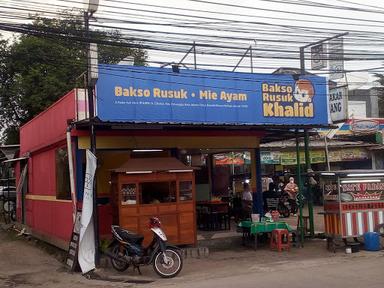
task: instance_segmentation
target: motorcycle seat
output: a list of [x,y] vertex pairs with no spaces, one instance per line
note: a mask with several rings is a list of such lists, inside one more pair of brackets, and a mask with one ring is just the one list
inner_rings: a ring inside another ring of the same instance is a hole
[[144,238],[144,236],[139,234],[137,234],[121,228],[120,227],[116,227],[115,230],[118,234],[124,241],[137,244],[141,244]]

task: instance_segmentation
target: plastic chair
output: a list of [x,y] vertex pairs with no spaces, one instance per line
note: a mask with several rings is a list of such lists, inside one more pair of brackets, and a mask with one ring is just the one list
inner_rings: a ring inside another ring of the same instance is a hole
[[271,236],[270,249],[273,250],[281,251],[286,250],[290,251],[290,242],[289,233],[287,229],[274,229],[272,232]]

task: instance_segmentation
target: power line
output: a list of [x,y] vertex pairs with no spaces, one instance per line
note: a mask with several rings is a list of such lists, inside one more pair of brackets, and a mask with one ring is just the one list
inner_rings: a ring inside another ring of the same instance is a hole
[[[209,4],[214,5],[230,7],[235,8],[240,8],[254,10],[259,10],[271,12],[277,12],[285,14],[292,14],[304,16],[318,17],[325,18],[329,18],[329,16],[327,15],[315,14],[311,13],[299,12],[286,11],[278,9],[271,9],[259,7],[256,8],[256,7],[240,5],[224,3],[220,3],[211,1],[203,0],[188,0],[186,1],[195,2]],[[376,20],[371,20],[360,18],[353,18],[337,16],[332,16],[332,18],[346,20],[359,21],[363,22],[384,23],[384,21]]]
[[[82,36],[82,31],[68,31],[70,30],[63,31],[53,28],[49,28],[26,26],[6,25],[2,24],[0,27],[3,29],[8,29],[12,31],[19,32],[40,33],[41,37],[46,35],[62,37],[83,42],[85,42]],[[237,53],[233,52],[225,53],[222,52],[210,53],[214,55],[225,55],[232,56],[241,55],[245,48],[234,46],[229,46],[210,44],[198,44],[199,47],[204,48],[225,49],[235,51],[241,51]],[[343,54],[345,60],[377,60],[384,56],[384,54],[372,53],[354,53],[344,52]],[[191,43],[176,41],[155,40],[135,37],[137,38],[124,40],[134,40],[140,42],[152,43],[157,44],[185,47],[190,47]],[[254,48],[253,50],[256,52],[274,53],[297,54],[297,51],[290,50],[268,49]],[[128,43],[126,47],[135,48],[141,48],[158,50],[159,48],[155,46],[146,44],[132,44]],[[299,56],[262,56],[256,55],[255,58],[269,58],[278,59],[282,58],[299,59]],[[115,46],[122,46],[122,43],[116,43],[109,41],[104,41],[100,44]],[[64,32],[66,33],[71,32],[74,34],[68,35],[60,35]],[[93,41],[97,43],[98,40],[84,39],[87,41]],[[339,53],[333,53],[335,57]],[[368,57],[372,55],[372,58]]]
[[[173,13],[162,12],[150,10],[136,9],[131,8],[131,10],[137,11],[140,12],[161,13],[174,16],[176,15]],[[205,17],[197,16],[190,16],[186,14],[177,14],[178,17],[181,16],[191,17],[196,18],[196,17],[205,19]],[[176,9],[190,11],[197,11],[199,10],[193,9],[187,9],[173,8],[169,8],[172,9]],[[255,24],[271,25],[272,24],[268,23],[255,22]],[[166,7],[168,6],[151,5],[147,5],[146,6],[162,7]],[[158,23],[143,23],[141,24],[151,25],[155,25]],[[103,6],[107,7],[118,8],[115,6],[107,5],[103,5]],[[228,19],[218,18],[214,18],[217,20],[226,20]],[[297,26],[292,26],[291,27],[299,28],[303,28],[305,27]],[[341,23],[339,24],[345,25],[349,25],[349,23]],[[123,3],[122,1],[110,1],[113,2]],[[274,17],[264,17],[262,18],[267,18],[274,19]],[[208,11],[204,10],[204,11],[212,13],[216,13],[214,12]],[[247,24],[253,24],[249,22],[251,21],[247,21]],[[236,21],[239,23],[244,23],[241,21]],[[68,0],[65,2],[75,2],[73,1],[68,1]],[[124,15],[124,13],[120,12],[120,14]],[[131,2],[123,2],[126,3],[133,3]],[[278,19],[285,19],[283,18],[275,18]],[[132,24],[139,24],[136,22]],[[357,30],[356,30],[356,32],[362,32]],[[282,27],[286,26],[287,25],[282,25]],[[380,27],[384,27],[384,26],[377,26]],[[319,23],[319,22],[314,21],[314,22]],[[133,4],[136,5],[140,5],[138,4]],[[226,13],[222,13],[220,14],[224,14]],[[309,22],[311,21],[310,19]]]
[[[105,28],[110,28],[107,26],[102,26]],[[145,23],[148,24],[154,24],[152,23]],[[137,24],[137,22],[132,23],[135,24]],[[103,25],[99,25],[99,27],[101,26]]]
[[[190,45],[189,43],[185,42],[185,39],[177,41],[178,38],[167,38],[172,40],[163,42],[153,38],[152,42],[145,42],[148,40],[144,38],[127,38],[130,40],[139,40],[145,43],[155,43],[155,45],[149,44],[148,49],[156,51],[166,51],[177,52],[181,53],[185,52],[182,47]],[[264,59],[262,58],[271,59],[279,59],[296,60],[296,57],[288,57],[278,53],[296,53],[296,51],[287,51],[287,49],[280,49],[280,52],[278,48],[267,49],[265,48],[259,48],[260,53],[262,50],[266,53],[274,53],[276,58],[260,57],[254,57],[257,59]],[[199,48],[205,50],[200,52],[204,54],[212,52],[209,50],[213,50],[222,49],[220,50],[228,49],[232,49],[231,47],[226,47],[229,45],[220,45],[214,44],[210,47],[210,43],[218,43],[211,41],[206,45],[204,44]],[[381,57],[380,53],[375,53],[374,51],[371,53],[365,53],[359,50],[359,53],[350,53],[354,55],[367,56],[376,56],[370,59],[375,61],[376,57]],[[233,52],[227,53],[219,52],[221,53],[216,53],[216,56],[239,56],[243,53],[235,53]],[[373,41],[374,40],[371,36],[370,38],[366,36],[362,37],[355,38],[357,39]],[[235,32],[241,33],[246,31],[250,33],[257,30],[248,29],[243,31],[239,30]],[[298,34],[289,33],[285,33],[286,35],[290,35],[290,37],[297,37]],[[362,57],[360,58],[347,58],[347,60],[356,60],[360,59],[367,60]],[[110,27],[103,25],[99,25],[100,28],[110,28]],[[277,35],[282,35],[281,31],[276,31]],[[241,21],[235,24],[245,24]],[[191,29],[197,28],[189,26],[190,27],[185,27]],[[312,37],[308,33],[305,37]],[[233,49],[233,50],[237,51],[241,51],[241,49]],[[383,38],[376,36],[379,40]],[[135,29],[132,29],[131,32],[135,32]],[[348,50],[352,52],[357,50]],[[188,35],[187,33],[183,33],[181,34]],[[183,41],[184,45],[179,42]],[[225,28],[220,29],[225,31]],[[235,36],[231,38],[236,39]],[[117,2],[123,2],[121,1],[114,1]],[[137,22],[132,24],[138,24]],[[203,29],[207,29],[204,26]],[[137,33],[141,33],[138,30]],[[155,13],[154,11],[150,13]],[[107,18],[110,20],[112,18]],[[152,22],[148,24],[153,24]],[[226,27],[225,25],[221,27]],[[300,35],[303,37],[305,35]],[[321,37],[320,35],[316,37]],[[141,48],[145,46],[140,46]],[[156,47],[158,49],[153,49]],[[176,39],[174,42],[173,39]],[[215,55],[213,52],[212,55]],[[269,32],[272,33],[273,31]]]

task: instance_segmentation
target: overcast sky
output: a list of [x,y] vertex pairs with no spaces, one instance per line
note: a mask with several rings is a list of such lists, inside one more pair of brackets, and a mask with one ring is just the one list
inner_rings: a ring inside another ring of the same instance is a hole
[[[299,47],[344,32],[351,32],[344,39],[346,57],[351,59],[345,62],[345,70],[350,71],[377,68],[381,67],[384,53],[384,21],[382,15],[384,8],[384,1],[342,0],[305,1],[287,0],[283,1],[247,0],[242,1],[216,0],[199,1],[183,0],[174,1],[170,0],[155,1],[151,0],[100,0],[99,10],[94,15],[97,21],[92,23],[92,29],[104,29],[108,27],[119,29],[125,37],[133,37],[154,48],[154,50],[148,50],[150,66],[159,66],[171,62],[179,62],[195,40],[197,44],[197,66],[201,69],[211,69],[232,70],[248,47],[252,46],[254,72],[269,73],[280,67],[299,67]],[[19,0],[2,0],[4,13],[0,14],[1,22],[19,22],[26,21],[19,17],[39,12],[48,17],[53,17],[58,10],[74,7],[84,8],[84,0],[33,0],[29,1]],[[348,73],[351,84],[364,85],[368,77],[368,72],[360,71]],[[250,72],[250,58],[246,57],[236,71]],[[193,55],[191,54],[183,61],[188,67],[193,68]],[[310,68],[310,61],[308,60],[305,67]],[[327,71],[312,71],[319,73],[327,73]],[[370,71],[384,72],[384,69]],[[11,14],[16,19],[9,19]],[[228,56],[220,56],[216,54],[224,54]]]

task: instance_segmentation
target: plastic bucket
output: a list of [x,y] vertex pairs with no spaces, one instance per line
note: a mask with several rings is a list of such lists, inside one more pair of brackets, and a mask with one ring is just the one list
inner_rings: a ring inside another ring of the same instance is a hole
[[346,247],[346,251],[345,249],[346,254],[351,254],[352,252],[352,251],[351,247]]
[[378,233],[374,232],[368,232],[364,234],[364,242],[365,250],[370,251],[379,251],[380,249],[380,236]]

